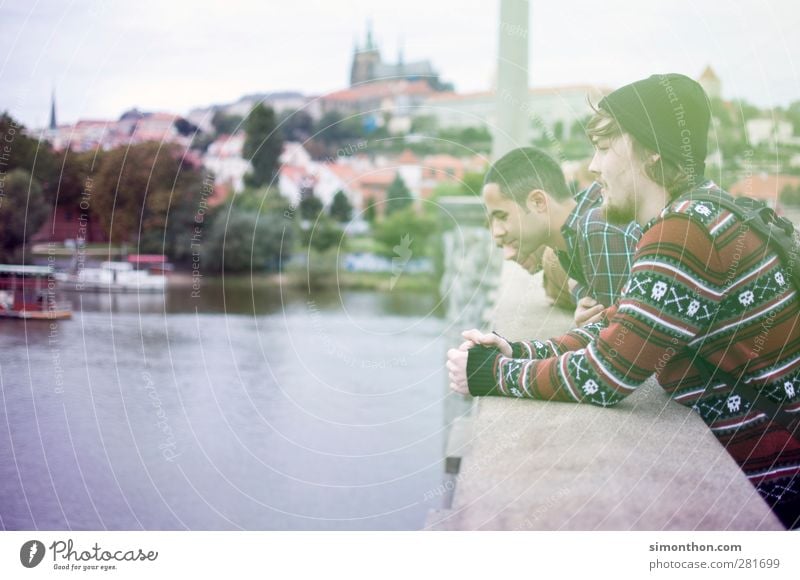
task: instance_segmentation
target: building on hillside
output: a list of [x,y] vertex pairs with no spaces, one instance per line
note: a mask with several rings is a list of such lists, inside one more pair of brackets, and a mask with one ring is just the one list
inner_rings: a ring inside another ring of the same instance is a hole
[[215,184],[229,188],[232,192],[241,192],[244,188],[244,177],[252,169],[249,160],[243,158],[243,150],[245,138],[244,132],[239,132],[233,135],[222,135],[210,144],[203,158],[203,164],[208,170],[213,172],[215,177]]
[[[532,136],[547,134],[556,130],[559,124],[565,132],[570,131],[575,123],[583,120],[592,113],[586,99],[596,103],[611,90],[606,88],[586,85],[530,89],[528,102],[522,105],[531,121]],[[464,94],[440,93],[429,95],[413,113],[415,117],[431,117],[438,128],[494,127],[496,123],[496,99],[494,91]],[[507,106],[520,106],[510,101]]]
[[797,143],[800,139],[795,138],[793,134],[793,126],[791,122],[773,117],[751,119],[746,122],[746,130],[748,142],[751,146],[768,145],[793,144]]
[[354,87],[362,84],[390,80],[423,81],[435,91],[452,90],[452,85],[444,83],[440,80],[439,74],[428,60],[405,62],[402,47],[398,52],[398,58],[396,63],[385,62],[380,54],[380,50],[373,39],[371,23],[368,22],[365,44],[361,47],[356,41],[354,49],[350,77],[350,86]]
[[800,190],[800,176],[771,173],[756,173],[758,174],[749,175],[730,186],[728,190],[733,196],[745,196],[768,202],[771,207],[778,207],[781,195],[786,189]]
[[721,81],[709,64],[697,79],[697,81],[702,87],[710,99],[722,99],[722,94]]
[[415,109],[436,92],[425,82],[420,80],[412,81],[402,79],[369,83],[356,86],[331,93],[320,98],[323,113],[335,112],[345,117],[356,115],[367,130],[384,126],[386,119],[390,119],[388,129],[395,133],[403,133],[410,130],[412,116]]
[[96,149],[107,150],[152,141],[164,143],[173,143],[188,148],[191,142],[191,136],[182,136],[176,125],[181,117],[168,113],[143,113],[134,109],[123,114],[117,121],[105,120],[81,120],[72,125],[64,125],[42,130],[42,136],[58,151],[69,149],[80,152]]

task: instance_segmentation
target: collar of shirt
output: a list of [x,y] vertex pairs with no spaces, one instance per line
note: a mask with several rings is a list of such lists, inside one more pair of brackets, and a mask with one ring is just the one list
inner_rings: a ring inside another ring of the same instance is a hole
[[601,185],[597,182],[593,182],[589,187],[577,193],[574,198],[576,202],[576,206],[565,221],[561,228],[562,234],[567,242],[568,248],[572,247],[572,238],[577,234],[577,223],[581,216],[591,209],[602,204],[602,192]]

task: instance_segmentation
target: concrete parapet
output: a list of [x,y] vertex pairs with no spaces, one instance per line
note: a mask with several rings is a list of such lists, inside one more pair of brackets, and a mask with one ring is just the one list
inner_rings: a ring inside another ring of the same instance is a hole
[[[594,406],[499,398],[481,398],[474,413],[470,445],[461,462],[451,509],[431,512],[426,529],[441,530],[779,530],[783,528],[742,473],[696,413],[670,400],[652,377],[635,393],[615,408],[603,409]],[[510,339],[555,337],[571,326],[571,314],[550,308],[541,286],[540,275],[532,278],[514,264],[505,264],[494,313],[495,329]]]

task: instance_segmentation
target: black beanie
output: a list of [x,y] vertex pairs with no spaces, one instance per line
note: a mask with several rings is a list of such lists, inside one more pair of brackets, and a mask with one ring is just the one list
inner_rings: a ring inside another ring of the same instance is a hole
[[648,149],[660,154],[662,158],[678,165],[691,177],[700,178],[704,175],[710,114],[708,99],[702,87],[695,81],[681,74],[658,74],[619,88],[601,100],[597,106],[613,116],[622,128]]

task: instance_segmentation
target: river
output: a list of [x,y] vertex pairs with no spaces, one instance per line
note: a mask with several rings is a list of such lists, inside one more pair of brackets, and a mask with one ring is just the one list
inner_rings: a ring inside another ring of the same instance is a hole
[[0,430],[0,526],[5,529],[94,530],[182,529],[205,530],[324,530],[421,529],[429,509],[439,507],[443,468],[445,380],[443,326],[435,297],[422,294],[288,290],[277,287],[252,288],[247,283],[206,285],[194,299],[187,288],[170,289],[166,295],[125,295],[71,294],[75,318],[54,323],[0,320]]

